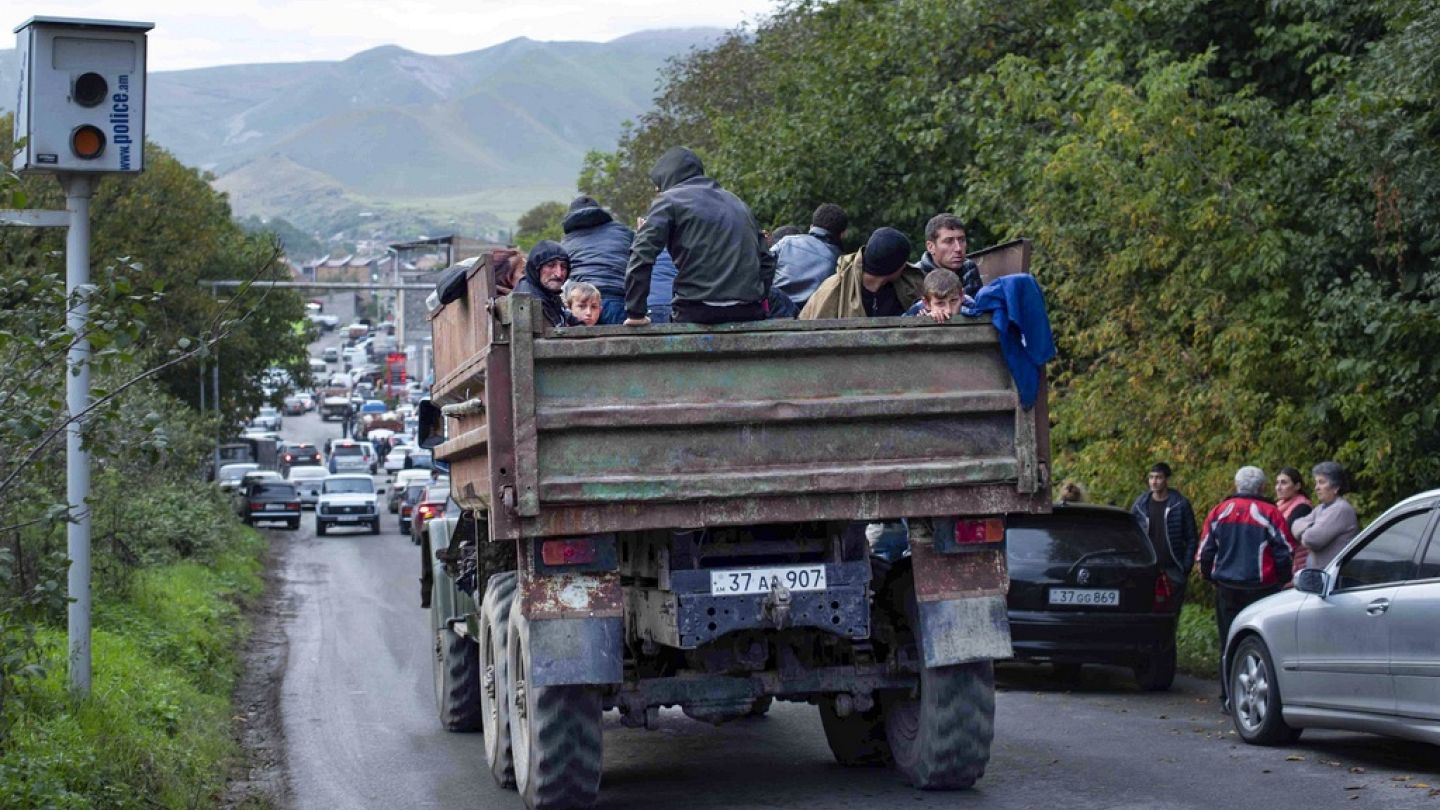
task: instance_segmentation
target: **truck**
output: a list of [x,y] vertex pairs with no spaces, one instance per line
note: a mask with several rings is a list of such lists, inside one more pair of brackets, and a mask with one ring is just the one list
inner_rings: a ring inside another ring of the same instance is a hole
[[322,421],[338,420],[343,421],[353,414],[349,386],[328,386],[316,392],[319,399],[319,410]]
[[[598,798],[603,744],[601,713],[615,708],[624,727],[654,729],[665,708],[714,724],[763,713],[777,700],[815,705],[834,759],[847,766],[889,765],[917,789],[964,789],[984,775],[993,738],[994,660],[1009,657],[1005,516],[1049,511],[1049,426],[1043,385],[1034,407],[1022,407],[991,318],[784,320],[718,325],[557,328],[545,324],[534,298],[495,295],[488,266],[502,255],[471,269],[463,295],[430,313],[435,361],[432,399],[421,402],[420,439],[448,469],[459,516],[434,523],[421,545],[421,606],[429,608],[437,715],[447,730],[481,730],[488,769],[500,785],[515,788],[530,809],[591,806]],[[1028,270],[1030,244],[1022,239],[975,255],[985,278]],[[908,550],[895,559],[872,553],[870,536],[908,525]]]

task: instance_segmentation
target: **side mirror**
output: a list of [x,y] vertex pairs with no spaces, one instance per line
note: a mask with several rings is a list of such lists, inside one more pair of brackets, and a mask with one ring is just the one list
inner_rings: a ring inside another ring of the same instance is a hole
[[433,450],[445,441],[445,430],[444,417],[440,407],[434,404],[429,398],[420,400],[418,411],[418,441],[421,448]]
[[1306,568],[1300,571],[1297,575],[1295,581],[1295,589],[1300,592],[1324,595],[1328,582],[1328,576],[1323,570]]
[[385,494],[386,489],[383,487],[379,487],[376,491],[376,495],[381,495]]

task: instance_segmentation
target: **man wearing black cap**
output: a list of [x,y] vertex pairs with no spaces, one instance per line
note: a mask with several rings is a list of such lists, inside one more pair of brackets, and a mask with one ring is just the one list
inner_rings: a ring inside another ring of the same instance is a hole
[[907,264],[911,243],[903,233],[893,228],[882,227],[871,234],[865,246],[858,251],[839,260],[836,274],[824,281],[809,300],[799,317],[804,319],[899,316],[922,295],[924,274]]
[[648,325],[647,306],[653,268],[660,253],[667,250],[678,268],[673,287],[672,321],[711,324],[766,319],[763,305],[773,281],[775,261],[751,211],[741,200],[705,175],[700,159],[686,147],[673,147],[658,160],[649,175],[657,190],[632,246],[625,279],[626,325]]

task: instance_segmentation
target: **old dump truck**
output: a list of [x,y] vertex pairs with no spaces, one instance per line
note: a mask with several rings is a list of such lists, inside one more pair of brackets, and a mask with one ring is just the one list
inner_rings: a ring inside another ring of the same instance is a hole
[[[557,329],[543,324],[537,300],[492,293],[489,262],[471,267],[463,295],[431,314],[435,355],[434,401],[422,405],[422,442],[450,464],[452,496],[464,510],[461,519],[437,523],[422,549],[422,600],[432,611],[437,709],[445,728],[482,730],[488,767],[499,784],[516,787],[529,808],[587,807],[596,800],[601,779],[602,712],[614,709],[625,727],[654,727],[664,707],[714,724],[763,712],[776,700],[816,704],[833,755],[844,765],[890,764],[914,786],[929,789],[967,788],[985,772],[993,734],[993,660],[1011,656],[1006,610],[1005,515],[1049,510],[1046,398],[1023,410],[989,317],[942,324],[899,318]],[[909,519],[910,555],[891,565],[869,552],[867,523]],[[1028,270],[1029,244],[1021,240],[977,257],[986,276]]]

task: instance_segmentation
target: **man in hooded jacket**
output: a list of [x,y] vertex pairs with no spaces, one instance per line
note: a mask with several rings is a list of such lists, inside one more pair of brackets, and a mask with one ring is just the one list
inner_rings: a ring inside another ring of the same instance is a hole
[[561,296],[561,290],[569,275],[569,256],[560,244],[551,240],[541,240],[531,250],[525,263],[525,276],[515,287],[511,295],[529,296],[540,300],[546,322],[553,326],[580,325],[578,321],[565,309]]
[[924,274],[907,263],[910,246],[908,238],[897,229],[885,227],[876,230],[860,250],[839,260],[836,274],[825,280],[810,298],[800,314],[800,319],[880,317],[900,315],[923,295]]
[[705,174],[700,159],[686,147],[673,147],[659,159],[649,174],[658,191],[632,246],[625,281],[626,325],[648,325],[646,313],[653,267],[659,254],[667,248],[677,268],[672,303],[672,321],[679,323],[719,323],[762,320],[767,316],[763,304],[773,282],[775,263],[761,230],[748,206]]
[[570,277],[572,281],[589,283],[599,290],[603,302],[599,324],[620,324],[624,321],[625,271],[635,233],[630,228],[618,222],[592,197],[582,195],[573,200],[562,222],[563,237],[561,244],[570,257]]

